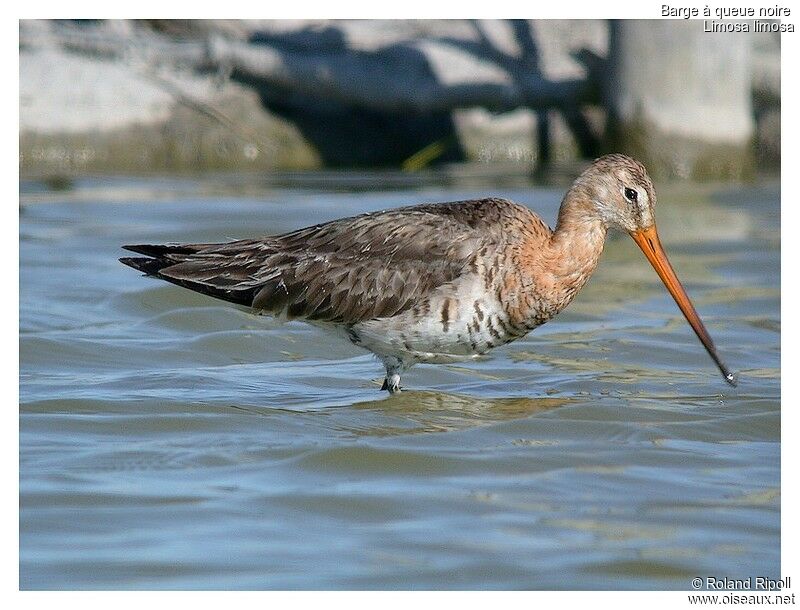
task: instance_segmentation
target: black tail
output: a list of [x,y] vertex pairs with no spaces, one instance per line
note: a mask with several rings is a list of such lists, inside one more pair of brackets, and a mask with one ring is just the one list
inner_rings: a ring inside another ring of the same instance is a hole
[[196,253],[206,248],[214,246],[219,244],[136,244],[134,245],[126,245],[122,246],[123,249],[150,257],[156,258],[165,257],[172,255],[188,255]]
[[128,257],[124,257],[119,259],[120,262],[124,264],[140,271],[148,275],[156,275],[163,268],[173,263],[153,258]]
[[120,262],[145,274],[212,297],[248,307],[252,306],[253,300],[258,287],[254,286],[243,286],[239,287],[229,286],[224,287],[215,285],[206,281],[199,281],[190,277],[184,277],[159,273],[163,270],[180,264],[201,250],[218,245],[214,244],[154,245],[143,244],[141,245],[124,245],[124,249],[146,255],[146,257],[124,257],[119,259]]
[[129,251],[144,255],[150,258],[132,257],[119,258],[119,261],[148,275],[157,275],[161,269],[185,260],[186,256],[197,252],[214,244],[137,244],[133,245],[123,245],[122,248]]

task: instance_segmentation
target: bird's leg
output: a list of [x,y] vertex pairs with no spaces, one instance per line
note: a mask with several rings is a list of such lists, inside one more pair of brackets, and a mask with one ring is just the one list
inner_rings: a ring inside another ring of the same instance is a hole
[[400,376],[398,372],[389,373],[384,381],[383,388],[389,391],[390,395],[391,394],[399,393],[401,391],[400,380]]
[[387,390],[391,395],[401,391],[400,382],[400,374],[404,368],[402,361],[394,357],[389,357],[382,359],[386,368],[386,377],[380,390]]

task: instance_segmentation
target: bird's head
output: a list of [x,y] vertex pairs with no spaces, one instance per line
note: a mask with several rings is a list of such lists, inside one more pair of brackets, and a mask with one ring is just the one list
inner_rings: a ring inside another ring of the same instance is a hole
[[644,166],[632,158],[622,154],[609,154],[595,160],[575,182],[590,203],[594,212],[607,227],[631,233],[655,227],[654,209],[656,202],[655,188]]
[[654,212],[656,201],[655,188],[644,166],[634,159],[622,154],[609,154],[595,160],[578,178],[573,187],[591,216],[601,221],[606,228],[617,229],[628,233],[643,252],[665,285],[703,345],[719,368],[728,383],[736,385],[736,377],[722,362],[708,333],[691,301],[673,269],[661,244],[656,228]]

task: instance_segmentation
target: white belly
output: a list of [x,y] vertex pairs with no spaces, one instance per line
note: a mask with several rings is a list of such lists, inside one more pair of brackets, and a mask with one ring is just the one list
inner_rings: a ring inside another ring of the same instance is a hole
[[470,286],[461,285],[454,291],[452,286],[448,292],[459,296],[450,298],[446,292],[431,299],[429,311],[423,315],[416,314],[412,309],[392,318],[372,320],[354,325],[352,331],[358,338],[357,344],[381,356],[394,356],[406,362],[444,363],[462,361],[475,358],[491,349],[524,335],[527,330],[512,327],[505,312],[493,293],[488,293],[478,281],[473,281]]

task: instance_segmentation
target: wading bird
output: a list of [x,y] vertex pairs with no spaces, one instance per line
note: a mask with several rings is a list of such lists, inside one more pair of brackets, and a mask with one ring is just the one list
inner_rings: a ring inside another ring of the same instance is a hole
[[595,160],[575,181],[562,200],[555,230],[551,230],[532,210],[507,200],[494,198],[422,205],[369,213],[312,226],[281,235],[214,244],[130,245],[123,248],[145,256],[119,259],[146,274],[210,296],[281,318],[300,319],[340,332],[353,343],[374,353],[387,368],[383,390],[399,392],[401,373],[415,363],[442,363],[470,359],[521,337],[565,309],[594,271],[610,228],[628,232],[643,251],[728,383],[736,385],[736,378],[721,361],[709,335],[668,260],[657,235],[654,217],[656,193],[644,166],[628,156],[613,153]]

